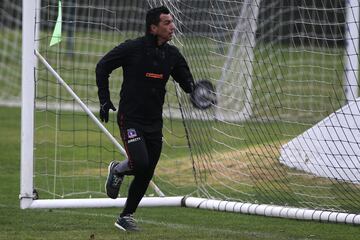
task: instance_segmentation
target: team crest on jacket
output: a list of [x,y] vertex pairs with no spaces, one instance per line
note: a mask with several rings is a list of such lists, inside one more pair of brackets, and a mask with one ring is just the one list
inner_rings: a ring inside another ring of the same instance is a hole
[[127,129],[127,134],[128,138],[132,138],[137,137],[137,134],[135,129],[131,128],[129,129]]

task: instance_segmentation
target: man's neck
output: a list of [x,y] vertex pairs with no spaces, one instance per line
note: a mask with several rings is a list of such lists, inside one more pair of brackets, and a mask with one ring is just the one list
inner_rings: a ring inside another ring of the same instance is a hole
[[166,43],[167,41],[166,39],[160,38],[156,35],[152,33],[148,33],[145,35],[151,35],[154,39],[157,46],[160,46]]
[[160,46],[166,43],[167,41],[164,39],[157,38],[157,45]]

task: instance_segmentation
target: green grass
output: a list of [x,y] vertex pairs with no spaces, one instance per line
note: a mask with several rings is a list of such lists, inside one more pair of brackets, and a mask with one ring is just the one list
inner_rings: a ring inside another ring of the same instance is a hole
[[20,153],[20,109],[15,109],[0,107],[0,129],[1,133],[0,138],[0,197],[0,239],[22,239],[136,239],[257,239],[333,239],[354,240],[359,234],[359,228],[351,225],[311,222],[227,213],[209,211],[205,210],[180,208],[144,208],[138,210],[136,216],[143,231],[139,233],[128,233],[120,232],[112,225],[120,209],[115,208],[99,209],[74,209],[52,210],[20,210],[18,197],[19,191]]

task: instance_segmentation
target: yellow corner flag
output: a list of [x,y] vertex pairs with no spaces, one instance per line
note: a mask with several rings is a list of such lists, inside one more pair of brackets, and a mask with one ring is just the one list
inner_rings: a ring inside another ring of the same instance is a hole
[[50,43],[50,46],[52,46],[60,42],[61,42],[62,24],[62,7],[61,0],[59,0],[58,9],[58,15],[56,23],[52,36]]

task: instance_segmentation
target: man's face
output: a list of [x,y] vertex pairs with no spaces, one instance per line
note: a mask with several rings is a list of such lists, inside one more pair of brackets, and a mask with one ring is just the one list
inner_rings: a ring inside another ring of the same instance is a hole
[[160,17],[160,21],[158,25],[151,25],[152,33],[156,35],[161,42],[166,42],[171,40],[175,30],[175,27],[172,16],[169,14],[161,14]]

